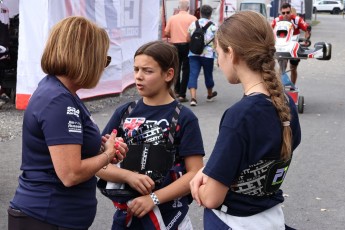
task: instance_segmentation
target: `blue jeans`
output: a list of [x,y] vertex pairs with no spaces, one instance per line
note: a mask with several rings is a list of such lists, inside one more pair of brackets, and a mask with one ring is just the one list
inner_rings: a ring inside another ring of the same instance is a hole
[[203,67],[203,69],[205,80],[205,85],[207,89],[211,89],[214,87],[213,72],[214,62],[214,58],[209,58],[197,56],[189,56],[190,72],[188,85],[188,89],[193,88],[197,89],[197,83],[201,67]]

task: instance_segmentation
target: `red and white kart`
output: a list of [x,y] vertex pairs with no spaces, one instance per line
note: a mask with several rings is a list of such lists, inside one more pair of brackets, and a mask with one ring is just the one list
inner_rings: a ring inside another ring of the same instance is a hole
[[274,31],[276,42],[275,41],[276,54],[275,54],[278,61],[281,72],[282,80],[284,86],[286,91],[293,99],[298,109],[299,114],[304,112],[304,97],[299,94],[299,89],[292,83],[288,74],[287,67],[288,60],[293,59],[303,59],[314,58],[320,60],[331,60],[332,45],[330,43],[322,42],[318,42],[314,44],[314,48],[308,48],[311,44],[309,40],[299,38],[299,35],[293,35],[294,29],[294,25],[289,21],[280,21],[275,25]]

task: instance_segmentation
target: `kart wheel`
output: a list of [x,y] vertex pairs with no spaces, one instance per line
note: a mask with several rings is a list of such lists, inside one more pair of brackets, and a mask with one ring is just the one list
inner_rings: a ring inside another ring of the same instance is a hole
[[303,113],[304,111],[304,96],[299,96],[298,99],[298,111],[299,113]]

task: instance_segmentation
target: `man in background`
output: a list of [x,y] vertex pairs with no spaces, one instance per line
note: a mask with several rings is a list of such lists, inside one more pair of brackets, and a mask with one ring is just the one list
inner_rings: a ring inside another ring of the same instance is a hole
[[[290,21],[294,26],[294,31],[293,35],[299,35],[301,30],[305,31],[305,39],[309,39],[311,35],[311,27],[308,23],[304,21],[302,17],[292,14],[292,9],[290,4],[288,3],[283,3],[280,9],[281,13],[281,15],[275,18],[272,22],[272,28],[274,29],[277,23],[278,22],[283,20],[286,21]],[[295,86],[297,79],[297,67],[300,61],[300,59],[291,59],[290,62],[291,77],[291,81]]]
[[[189,76],[190,69],[189,64],[188,51],[189,53],[189,43],[187,42],[187,38],[188,28],[191,23],[198,19],[194,16],[189,14],[188,9],[189,11],[189,0],[179,0],[179,13],[173,16],[169,19],[165,29],[165,37],[170,38],[170,42],[176,47],[178,51],[179,61],[179,71],[174,87],[175,93],[177,94],[179,102],[187,102],[186,93]],[[182,71],[182,78],[181,75],[181,69]]]

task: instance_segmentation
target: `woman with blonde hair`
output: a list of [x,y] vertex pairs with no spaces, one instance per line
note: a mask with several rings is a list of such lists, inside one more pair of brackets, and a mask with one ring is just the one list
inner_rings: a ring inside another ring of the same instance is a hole
[[190,183],[192,195],[199,205],[204,205],[204,229],[261,229],[270,230],[285,229],[285,223],[281,205],[284,199],[280,188],[290,164],[293,150],[300,144],[301,134],[298,116],[294,102],[285,92],[278,73],[275,69],[275,41],[273,32],[267,20],[260,14],[250,11],[244,11],[235,14],[224,21],[217,31],[216,40],[219,65],[230,84],[242,84],[244,94],[242,99],[225,111],[221,120],[218,137],[212,153],[205,167],[199,171]]
[[94,122],[90,113],[76,93],[80,88],[89,89],[96,86],[104,70],[111,60],[107,55],[109,45],[109,39],[106,31],[95,24],[82,17],[70,17],[62,20],[53,27],[45,47],[41,61],[41,67],[47,75],[41,81],[30,99],[29,103],[24,115],[22,139],[22,173],[19,177],[19,184],[8,210],[8,229],[43,229],[47,230],[64,229],[89,229],[95,217],[97,204],[96,195],[96,173],[106,167],[111,163],[121,161],[128,150],[127,145],[116,139],[116,129],[109,135],[102,137],[98,127]]

